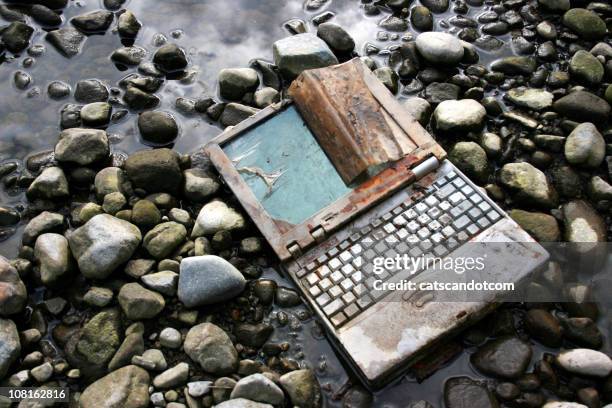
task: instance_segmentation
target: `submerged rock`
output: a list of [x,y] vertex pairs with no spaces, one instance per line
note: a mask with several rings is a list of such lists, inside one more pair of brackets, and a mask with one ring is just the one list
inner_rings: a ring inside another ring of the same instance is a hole
[[126,38],[132,38],[136,37],[142,25],[138,20],[132,11],[126,10],[119,16],[118,20],[117,27],[119,35]]
[[8,50],[14,53],[19,53],[28,47],[32,35],[35,29],[20,21],[16,21],[11,23],[8,27],[4,28],[0,37],[3,43]]
[[348,54],[352,52],[355,46],[355,42],[348,32],[347,32],[340,26],[333,23],[327,22],[319,25],[317,29],[317,36],[325,41],[328,46],[335,52],[339,54]]
[[138,121],[138,128],[143,139],[147,141],[159,144],[167,144],[172,142],[178,135],[179,129],[174,117],[169,113],[161,111],[147,111],[139,114]]
[[153,61],[159,69],[160,69],[164,72],[174,72],[183,70],[187,65],[187,59],[184,50],[177,45],[172,43],[168,43],[160,47],[155,53],[153,57]]
[[62,169],[58,167],[49,167],[44,169],[41,173],[30,185],[27,191],[28,198],[32,199],[36,198],[51,199],[51,200],[64,198],[69,196],[69,187],[67,179]]
[[113,13],[106,10],[97,10],[71,18],[71,23],[80,30],[87,33],[103,32],[106,31],[112,22],[114,17]]

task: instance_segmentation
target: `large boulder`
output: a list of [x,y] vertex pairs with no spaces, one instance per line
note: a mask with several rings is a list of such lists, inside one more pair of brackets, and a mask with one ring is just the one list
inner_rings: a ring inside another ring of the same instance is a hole
[[121,329],[120,314],[117,308],[102,311],[92,317],[83,327],[76,345],[76,351],[86,364],[105,368],[107,363],[111,360],[121,343]]
[[181,261],[179,278],[178,295],[180,301],[188,308],[216,303],[228,300],[242,293],[246,284],[244,276],[231,264],[222,258],[212,255],[202,255],[204,256],[189,257],[185,258]]
[[105,279],[120,265],[128,261],[139,245],[142,237],[139,229],[131,223],[107,214],[101,214],[93,217],[86,224],[72,232],[68,237],[70,248],[82,274],[91,279]]
[[573,165],[591,168],[597,168],[602,162],[606,154],[606,144],[604,138],[593,124],[589,123],[582,123],[573,130],[567,138],[564,148],[565,157],[568,162]]
[[238,367],[238,354],[228,335],[219,327],[211,323],[202,323],[191,328],[187,334],[183,345],[185,352],[191,359],[199,364],[204,371],[212,375],[219,376],[228,375],[234,373]]
[[604,76],[604,68],[600,61],[596,57],[586,50],[580,50],[575,53],[570,62],[569,69],[573,79],[592,85],[596,85],[600,83]]
[[508,163],[502,167],[499,174],[501,184],[514,193],[514,198],[519,202],[529,206],[551,208],[556,206],[558,198],[557,194],[553,187],[549,184],[545,174],[540,170],[528,163]]
[[141,188],[150,193],[162,192],[175,193],[179,192],[182,185],[182,172],[180,166],[178,154],[172,150],[164,148],[163,149],[145,150],[137,152],[129,156],[125,163],[125,169],[129,178],[135,187]]
[[149,406],[149,391],[148,391],[150,380],[149,374],[143,369],[134,365],[130,365],[112,372],[88,386],[83,392],[80,398],[79,403],[81,408],[145,408]]
[[562,21],[564,25],[586,40],[597,40],[604,37],[607,31],[606,23],[594,12],[590,10],[579,8],[574,8],[567,11],[563,16]]
[[12,320],[0,318],[0,378],[4,378],[10,366],[14,363],[19,356],[21,351],[21,345],[18,331],[15,324]]
[[21,312],[26,304],[27,298],[27,290],[17,271],[4,257],[0,256],[0,315],[5,316]]
[[304,33],[282,39],[275,42],[273,46],[274,60],[282,75],[287,79],[293,79],[305,70],[325,67],[328,66],[338,64],[338,60],[329,47],[324,41],[313,34],[308,33]]

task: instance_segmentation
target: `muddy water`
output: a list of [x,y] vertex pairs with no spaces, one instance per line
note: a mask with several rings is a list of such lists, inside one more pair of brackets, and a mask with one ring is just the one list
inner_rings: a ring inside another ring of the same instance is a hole
[[[215,94],[217,73],[221,68],[247,66],[250,60],[257,58],[272,60],[272,42],[289,34],[283,24],[294,18],[304,19],[312,29],[311,19],[326,10],[337,14],[333,21],[341,25],[355,38],[358,52],[362,53],[370,44],[382,50],[394,50],[410,33],[387,33],[389,39],[383,41],[377,23],[387,15],[365,16],[359,0],[330,0],[325,7],[314,12],[305,11],[301,0],[195,0],[139,1],[133,0],[125,5],[136,13],[143,26],[136,43],[153,53],[155,41],[162,35],[186,48],[194,74],[191,82],[167,81],[158,93],[162,100],[160,109],[171,111],[179,117],[181,134],[174,147],[181,152],[191,152],[219,133],[221,129],[200,116],[186,117],[174,109],[174,101],[178,96],[197,97],[204,93]],[[0,162],[11,160],[22,161],[31,154],[52,148],[59,132],[59,113],[62,106],[72,100],[53,101],[46,94],[47,85],[54,80],[64,81],[73,87],[79,79],[97,78],[112,86],[130,71],[120,71],[110,62],[109,55],[122,44],[117,35],[110,30],[107,34],[88,37],[81,54],[69,60],[63,57],[43,40],[45,32],[39,29],[33,38],[33,44],[45,44],[46,52],[35,60],[34,65],[26,70],[33,78],[33,83],[27,91],[17,90],[12,81],[15,70],[22,69],[25,56],[0,64]],[[313,318],[304,322],[277,328],[274,339],[291,342],[294,346],[291,353],[316,370],[326,392],[327,406],[341,406],[341,402],[331,397],[349,381],[349,376],[327,340],[320,333]],[[479,376],[469,365],[469,348],[422,383],[406,376],[375,395],[374,407],[405,408],[410,401],[425,399],[436,406],[443,406],[442,391],[445,379],[457,375]],[[118,123],[113,124],[106,130],[114,136],[114,150],[129,153],[144,147],[139,139],[135,114],[129,114]],[[101,0],[71,2],[64,15],[65,19],[101,7]],[[482,64],[512,53],[508,36],[497,37],[506,42],[505,46],[493,52],[479,51]],[[19,232],[0,244],[0,254],[10,257],[16,256],[20,239]],[[23,194],[5,191],[0,187],[0,204],[14,206],[23,201]],[[436,29],[449,31],[444,22],[451,15],[436,15]],[[389,57],[385,51],[372,57],[382,63]],[[290,322],[298,322],[298,310],[289,310]],[[485,8],[472,8],[467,16],[474,18]],[[277,271],[269,270],[265,275],[278,279]],[[535,361],[545,349],[539,347],[534,356]]]

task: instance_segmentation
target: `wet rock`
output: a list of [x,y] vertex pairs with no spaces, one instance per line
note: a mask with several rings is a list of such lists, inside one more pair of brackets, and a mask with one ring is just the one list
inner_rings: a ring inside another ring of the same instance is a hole
[[148,391],[150,379],[149,374],[143,369],[134,365],[130,365],[112,372],[88,386],[83,392],[78,402],[82,408],[145,408],[149,406],[149,393]]
[[488,156],[493,158],[501,156],[503,146],[503,142],[500,136],[496,134],[488,132],[484,132],[481,137],[480,144]]
[[172,142],[178,136],[179,128],[173,116],[166,112],[160,111],[147,111],[139,114],[138,121],[138,126],[141,136],[144,140],[158,144],[167,144]]
[[140,200],[133,206],[132,210],[132,214],[131,221],[136,225],[145,230],[149,230],[161,222],[161,214],[155,204],[148,200]]
[[593,176],[590,180],[587,186],[587,192],[589,196],[594,202],[606,200],[612,200],[612,186],[599,176]]
[[348,32],[346,32],[343,28],[336,24],[327,22],[319,25],[317,29],[317,36],[323,40],[331,49],[331,50],[340,55],[346,54],[350,54],[353,50],[355,46],[355,42]]
[[255,91],[259,85],[259,78],[257,73],[258,72],[251,68],[227,68],[220,71],[218,78],[220,95],[225,99],[240,101],[247,93]]
[[52,233],[46,233],[38,236],[34,249],[34,254],[40,266],[40,277],[43,285],[49,286],[57,283],[71,271],[72,267],[72,260],[67,239],[63,235]]
[[273,406],[268,404],[256,402],[241,398],[237,398],[239,399],[234,399],[223,402],[215,406],[215,408],[273,408]]
[[121,37],[128,38],[135,38],[137,35],[142,25],[138,20],[132,11],[126,10],[119,16],[117,26],[118,32]]
[[444,101],[438,105],[433,114],[435,125],[437,130],[450,133],[455,132],[464,132],[479,129],[482,125],[486,115],[486,111],[482,105],[476,101],[471,99],[456,101]]
[[127,47],[123,47],[119,48],[112,53],[110,58],[114,63],[127,66],[132,66],[139,65],[145,58],[147,53],[145,49],[141,47],[137,46],[131,46]]
[[0,342],[0,378],[4,378],[9,368],[19,357],[21,350],[20,338],[15,325],[13,321],[9,319],[4,319],[0,318],[0,339],[3,339]]
[[536,212],[530,212],[518,209],[514,209],[509,212],[510,217],[516,221],[516,222],[539,242],[555,242],[560,240],[561,233],[556,219],[552,216],[547,214]]
[[318,408],[322,406],[322,399],[320,387],[315,375],[310,369],[303,369],[289,372],[281,376],[279,381],[283,389],[287,394],[291,402],[294,406],[305,407]]
[[79,128],[71,128],[65,130],[60,133],[59,140],[55,147],[55,158],[60,162],[67,162],[79,164],[84,166],[107,159],[110,153],[108,138],[106,132],[102,130]]
[[606,122],[611,110],[610,105],[603,99],[591,93],[584,91],[575,91],[557,100],[553,105],[554,110],[570,119],[582,122],[587,121],[597,123],[601,123]]
[[165,306],[165,301],[162,295],[153,291],[146,289],[137,283],[129,283],[122,286],[118,296],[118,301],[126,317],[131,320],[140,320],[153,318],[161,312]]
[[549,347],[558,347],[561,345],[562,337],[562,330],[558,320],[549,312],[543,309],[532,309],[527,312],[525,323],[527,331],[530,335],[541,343]]
[[475,408],[497,408],[498,404],[495,398],[485,385],[468,377],[454,377],[446,380],[444,387],[444,400],[446,408],[459,408],[469,406]]
[[562,211],[565,229],[564,230],[564,238],[569,242],[582,242],[587,243],[606,242],[606,229],[604,221],[592,207],[584,201],[580,200],[576,200],[568,203],[562,207]]
[[604,68],[600,61],[597,58],[587,51],[583,50],[579,50],[574,55],[570,61],[569,68],[572,78],[578,81],[593,85],[599,84],[602,80],[604,76]]
[[144,236],[143,243],[143,247],[148,251],[150,255],[157,259],[163,259],[170,255],[185,239],[187,235],[186,228],[181,224],[174,222],[166,222],[156,226]]
[[124,167],[129,178],[135,187],[143,189],[150,193],[163,192],[176,193],[180,190],[183,181],[182,172],[179,163],[179,157],[177,153],[169,149],[165,149],[145,150],[134,153],[127,158]]
[[570,4],[570,0],[538,0],[539,5],[553,12],[563,12],[569,10],[571,6]]
[[496,377],[511,379],[515,379],[521,376],[525,371],[531,359],[532,354],[532,350],[530,345],[516,337],[507,337],[494,340],[489,342],[472,354],[470,360],[475,367],[484,374]]
[[159,389],[163,389],[172,388],[177,386],[182,385],[186,382],[189,376],[189,364],[182,362],[173,367],[168,369],[154,378],[153,383],[154,386]]
[[0,207],[0,227],[12,226],[18,224],[21,218],[19,212],[12,208]]
[[408,27],[408,22],[406,18],[404,18],[394,15],[389,15],[389,16],[380,21],[378,25],[382,29],[387,31],[396,32],[402,32],[407,30],[409,26]]
[[564,330],[563,335],[566,338],[579,346],[595,349],[599,349],[603,344],[603,336],[596,323],[592,319],[585,317],[570,317],[572,318],[562,319],[561,323]]
[[178,298],[186,307],[190,308],[203,305],[212,304],[231,299],[241,293],[246,285],[246,281],[241,273],[232,265],[222,258],[212,255],[206,255],[202,256],[184,258],[181,262],[178,292]]
[[184,187],[184,195],[190,200],[198,202],[202,202],[206,199],[215,194],[219,190],[220,185],[216,179],[211,177],[205,170],[195,168],[184,171],[184,178],[185,182]]
[[509,75],[529,75],[536,71],[537,67],[537,63],[535,59],[531,57],[517,56],[503,58],[495,61],[491,65],[491,69],[496,72],[500,72]]
[[238,342],[243,345],[255,348],[260,348],[266,342],[273,332],[274,328],[271,325],[263,323],[256,324],[240,323],[235,326],[234,333]]
[[337,64],[338,60],[325,42],[313,34],[307,33],[303,33],[282,39],[275,42],[273,46],[275,64],[277,65],[283,77],[287,79],[292,79],[296,77],[304,70],[324,67]]
[[60,124],[62,129],[73,128],[81,126],[81,119],[80,114],[81,106],[73,104],[66,104],[62,109],[60,115]]
[[421,0],[421,4],[426,7],[434,13],[442,13],[446,11],[448,9],[449,5],[449,0]]
[[47,88],[47,92],[50,98],[55,99],[61,99],[67,97],[70,93],[70,86],[62,81],[52,81]]
[[40,4],[33,4],[29,11],[32,18],[37,22],[42,25],[50,27],[54,27],[59,25],[63,22],[59,14],[44,5]]
[[565,13],[562,19],[564,25],[586,40],[597,40],[603,38],[607,31],[606,23],[594,12],[586,9],[578,8],[573,8]]
[[253,401],[275,405],[281,405],[284,400],[284,395],[282,390],[275,383],[265,376],[257,373],[248,376],[241,379],[237,382],[230,395],[230,399],[245,398]]
[[81,119],[84,125],[94,127],[105,127],[109,123],[111,116],[111,112],[112,110],[111,105],[105,102],[96,102],[85,105],[80,111]]
[[76,346],[76,350],[80,356],[82,356],[86,362],[94,366],[105,366],[112,358],[121,343],[120,316],[117,309],[109,309],[99,313],[94,316],[84,325]]
[[76,87],[75,91],[74,96],[77,101],[82,103],[105,102],[109,96],[109,92],[106,86],[100,81],[96,79],[87,79],[78,81]]
[[138,110],[151,109],[156,107],[160,102],[159,98],[155,95],[146,92],[140,89],[133,86],[129,86],[123,96],[123,100],[127,106],[134,110]]
[[3,4],[1,5],[0,6],[0,16],[5,20],[9,22],[17,21],[21,21],[21,22],[25,21],[25,17],[23,13],[22,12],[18,10]]
[[8,50],[14,53],[19,53],[28,47],[30,39],[35,29],[22,22],[16,21],[10,24],[9,26],[4,29],[1,35],[2,42]]
[[607,377],[612,371],[612,361],[609,356],[601,352],[589,349],[572,349],[560,353],[556,358],[556,363],[564,369],[571,373],[578,375],[597,377]]
[[32,79],[30,75],[23,71],[16,71],[14,75],[14,81],[15,85],[18,89],[23,90],[27,88],[31,83]]
[[106,31],[112,22],[113,20],[113,13],[106,10],[97,10],[71,18],[71,23],[80,30],[87,33],[98,33]]
[[254,95],[254,101],[256,106],[261,109],[266,107],[272,104],[280,101],[280,93],[275,89],[271,87],[266,87],[256,91]]
[[126,173],[121,169],[117,167],[108,167],[99,171],[96,175],[94,181],[94,187],[96,195],[99,199],[101,199],[108,194],[116,192],[123,193],[125,184],[127,181]]
[[417,97],[412,97],[402,101],[403,106],[408,113],[423,126],[427,125],[431,116],[432,111],[431,106],[425,99]]
[[205,372],[217,376],[232,374],[238,369],[238,354],[229,337],[222,329],[211,323],[202,323],[191,328],[187,334],[183,346],[186,354],[194,361],[198,363]]
[[567,138],[564,148],[564,154],[567,161],[573,165],[591,168],[597,168],[602,162],[605,156],[606,149],[605,142],[602,136],[594,125],[590,123],[582,123],[573,130]]
[[508,100],[518,106],[528,108],[528,109],[539,110],[547,109],[552,107],[554,97],[552,93],[546,91],[541,89],[529,88],[516,88],[508,91],[506,95]]
[[57,49],[60,53],[69,58],[70,58],[78,54],[81,50],[82,45],[85,40],[85,36],[78,30],[72,27],[64,27],[50,32],[46,34],[45,39]]
[[428,8],[421,6],[416,6],[412,8],[410,18],[412,24],[414,28],[420,31],[431,31],[433,28],[433,16]]
[[187,65],[187,60],[186,55],[183,49],[172,43],[167,43],[159,48],[154,54],[153,61],[160,70],[166,73],[184,70]]
[[21,312],[26,304],[27,298],[27,290],[17,271],[4,257],[0,256],[0,315],[5,316]]
[[252,107],[237,103],[230,103],[225,106],[220,117],[220,123],[224,126],[234,126],[238,124],[244,120],[257,113],[260,110]]
[[381,67],[374,70],[373,73],[377,77],[379,81],[383,83],[391,93],[395,94],[398,90],[398,77],[396,73],[392,68],[388,67]]
[[138,228],[130,223],[107,214],[101,214],[93,217],[86,224],[72,232],[68,237],[69,242],[72,253],[78,263],[81,273],[86,277],[92,279],[105,279],[120,265],[128,261],[141,242],[141,234]]
[[455,37],[447,33],[437,32],[427,32],[419,34],[416,40],[416,46],[420,54],[428,61],[434,64],[454,66],[460,62],[464,55],[464,47],[461,41]]
[[557,201],[557,193],[549,183],[544,173],[528,163],[510,163],[503,166],[500,172],[500,183],[514,193],[514,199],[529,206],[536,206],[548,208],[556,207]]
[[488,177],[490,170],[486,153],[477,143],[471,142],[460,142],[455,144],[449,153],[449,160],[470,177],[474,179],[478,182],[484,182]]
[[27,191],[28,198],[32,199],[36,198],[51,199],[61,199],[67,197],[69,194],[69,188],[67,179],[62,169],[58,167],[49,167],[44,169],[38,177],[32,182]]
[[220,231],[230,231],[242,229],[245,225],[245,221],[242,215],[232,208],[228,207],[223,201],[215,200],[203,206],[199,213],[190,237],[194,238],[206,235],[213,235]]

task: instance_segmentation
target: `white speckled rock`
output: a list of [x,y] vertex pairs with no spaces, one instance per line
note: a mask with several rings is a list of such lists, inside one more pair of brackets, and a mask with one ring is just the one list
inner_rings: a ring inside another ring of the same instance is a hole
[[599,377],[607,377],[612,371],[612,359],[607,355],[598,351],[590,349],[573,349],[560,353],[556,359],[559,365],[569,372],[580,375]]
[[426,32],[419,34],[416,40],[416,46],[420,54],[428,61],[435,64],[446,64],[454,66],[460,62],[464,55],[464,47],[461,41],[457,38],[450,34],[441,32]]
[[550,401],[543,405],[542,408],[589,408],[585,405],[573,402],[557,401]]
[[195,238],[206,235],[212,235],[219,231],[225,230],[230,231],[243,228],[245,225],[245,221],[241,214],[229,207],[224,202],[216,200],[209,203],[203,206],[199,213],[195,224],[191,234],[191,238]]

